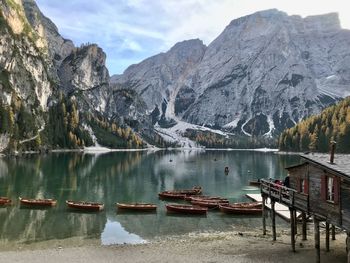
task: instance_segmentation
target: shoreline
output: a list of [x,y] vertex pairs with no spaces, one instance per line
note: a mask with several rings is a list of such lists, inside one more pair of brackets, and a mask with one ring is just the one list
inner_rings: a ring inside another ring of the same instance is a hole
[[[315,253],[312,230],[312,226],[308,224],[308,240],[303,242],[298,234],[296,241],[296,253],[291,252],[289,232],[286,228],[278,229],[277,241],[273,242],[270,231],[266,236],[262,235],[262,230],[258,228],[250,229],[240,229],[239,227],[227,232],[191,233],[186,235],[165,237],[153,240],[144,244],[130,245],[132,244],[101,246],[98,239],[87,240],[83,238],[74,238],[70,240],[56,240],[44,241],[46,247],[26,245],[18,249],[0,250],[0,262],[24,262],[28,263],[41,262],[81,262],[87,263],[94,262],[288,262],[312,262],[315,257]],[[346,233],[337,233],[336,240],[330,242],[330,252],[325,252],[325,245],[321,242],[321,262],[346,262],[345,241]],[[325,235],[323,230],[321,234],[321,241]]]
[[[13,154],[8,154],[0,153],[0,157],[12,156],[16,156],[36,154],[62,153],[69,153],[73,152],[91,154],[100,154],[112,152],[140,152],[147,151],[151,152],[162,151],[248,151],[268,153],[283,154],[289,154],[283,152],[279,153],[278,149],[266,148],[245,148],[247,149],[239,148],[216,148],[194,147],[190,148],[186,147],[178,147],[160,148],[156,147],[140,148],[141,149],[136,148],[132,148],[128,149],[124,148],[119,149],[103,147],[96,147],[86,147],[82,149],[56,149],[50,150],[46,152],[34,151],[25,151],[21,153],[17,152]],[[290,154],[300,154],[294,152]]]
[[[0,151],[0,158],[10,156],[17,156],[35,154],[63,153],[70,153],[72,152],[88,154],[101,154],[113,152],[143,152],[148,151],[146,152],[167,151],[246,151],[268,153],[272,153],[278,155],[300,155],[304,152],[294,152],[280,151],[274,148],[217,148],[195,147],[177,147],[161,148],[157,147],[137,148],[119,148],[121,149],[102,147],[104,146],[93,146],[91,147],[86,147],[82,149],[56,149],[50,150],[46,152],[34,151],[25,151],[21,153],[17,152],[13,154],[5,154]],[[345,155],[350,155],[350,153],[345,153]],[[326,153],[319,153],[322,154],[328,154]]]

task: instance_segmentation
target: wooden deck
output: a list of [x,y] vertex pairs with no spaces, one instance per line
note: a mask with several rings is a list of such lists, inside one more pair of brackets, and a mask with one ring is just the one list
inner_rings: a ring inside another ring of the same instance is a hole
[[[288,207],[288,206],[276,202],[275,205],[275,210],[277,215],[278,215],[285,220],[289,222],[290,220],[290,211]],[[261,202],[262,202],[262,198],[261,194],[245,194],[247,195],[245,196],[254,201]],[[271,209],[270,200],[271,199],[267,198],[267,203],[265,204],[268,209]],[[301,213],[297,212],[297,218],[301,216]]]

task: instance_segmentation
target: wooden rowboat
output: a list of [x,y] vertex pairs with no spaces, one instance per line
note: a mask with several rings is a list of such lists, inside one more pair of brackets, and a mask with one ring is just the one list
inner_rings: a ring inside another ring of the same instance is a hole
[[208,197],[210,196],[197,195],[199,196],[194,195],[196,196],[190,195],[186,195],[184,199],[184,200],[189,201],[191,201],[193,197],[202,198]]
[[262,202],[244,202],[240,203],[232,203],[231,206],[237,207],[241,207],[252,208],[250,207],[261,208],[262,206]]
[[158,195],[160,199],[178,199],[182,200],[185,199],[186,195],[186,194],[179,193],[175,193],[171,191],[165,191],[158,194]]
[[193,195],[200,195],[202,192],[202,187],[200,186],[195,186],[191,189],[174,190],[165,191],[165,192],[169,192],[178,194]]
[[69,208],[80,210],[91,211],[100,211],[104,209],[104,204],[100,203],[92,202],[79,201],[75,201],[67,200],[66,203]]
[[261,208],[262,206],[262,202],[241,202],[239,203],[234,203],[228,204],[226,205],[232,207],[237,208]]
[[225,213],[232,214],[261,214],[262,212],[262,208],[253,208],[235,207],[230,207],[223,205],[219,205],[219,207],[220,211]]
[[155,204],[141,203],[127,203],[129,204],[123,203],[116,203],[117,208],[120,209],[130,210],[141,211],[153,211],[157,209],[157,207]]
[[169,204],[168,204],[166,206],[167,211],[169,212],[185,214],[190,214],[201,215],[206,214],[208,209],[203,207],[196,206],[190,205]]
[[198,186],[196,186],[191,189],[175,190],[168,191],[164,191],[158,194],[160,199],[179,199],[183,200],[184,199],[188,196],[196,195],[196,196],[201,194],[202,192],[202,187]]
[[192,206],[193,205],[195,205],[203,207],[212,208],[219,208],[219,205],[222,204],[228,204],[229,202],[230,201],[225,202],[227,201],[213,200],[195,200],[195,199],[191,201]]
[[254,186],[259,187],[261,183],[259,179],[257,180],[250,180],[249,183],[250,186]]
[[229,200],[225,198],[219,197],[209,197],[195,196],[191,196],[190,200],[188,201],[203,201],[214,202],[229,203]]
[[8,198],[6,197],[0,197],[0,206],[9,205],[10,205],[12,201]]
[[23,198],[19,197],[20,203],[22,205],[27,206],[44,207],[48,207],[55,206],[57,202],[55,199],[33,199]]
[[220,211],[225,213],[238,214],[258,214],[262,212],[262,204],[259,202],[253,202],[249,203],[244,203],[224,204],[220,204],[219,207]]
[[226,200],[228,199],[219,196],[215,196],[201,195],[187,195],[185,198],[186,201],[192,201],[194,199],[205,199],[210,200],[215,199],[222,200]]
[[200,186],[196,186],[191,189],[177,190],[173,191],[176,192],[188,195],[200,195],[202,192],[202,187]]

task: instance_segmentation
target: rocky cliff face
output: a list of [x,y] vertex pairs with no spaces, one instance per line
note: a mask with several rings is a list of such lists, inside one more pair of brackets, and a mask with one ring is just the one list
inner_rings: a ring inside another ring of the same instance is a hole
[[23,5],[26,17],[27,17],[28,21],[35,32],[36,31],[46,41],[48,49],[48,53],[56,68],[58,68],[63,60],[69,55],[70,55],[75,48],[73,42],[70,40],[65,39],[60,35],[56,26],[51,20],[44,16],[36,4],[34,0],[23,0]]
[[[196,100],[185,112],[184,117],[187,121],[199,124],[203,124],[242,132],[249,135],[260,135],[278,132],[307,116],[317,113],[326,106],[349,93],[350,82],[344,80],[350,76],[339,72],[338,67],[345,63],[344,58],[349,57],[350,32],[346,30],[341,30],[338,17],[334,14],[303,18],[296,16],[288,17],[285,13],[275,10],[268,10],[232,21],[220,36],[210,44],[204,56],[193,77],[189,80],[189,84],[196,92]],[[334,78],[340,78],[337,83],[333,85],[336,89],[324,84],[327,80]]]
[[39,35],[31,28],[26,17],[21,1],[5,1],[1,4],[0,17],[0,67],[1,81],[0,85],[2,98],[2,103],[9,106],[15,97],[25,102],[26,106],[28,106],[28,110],[34,106],[40,106],[44,111],[47,107],[47,102],[49,97],[52,93],[52,86],[50,80],[50,76],[49,72],[52,65],[46,61],[47,44],[46,40]]
[[[171,114],[164,116],[182,120],[187,122],[246,135],[273,135],[294,124],[307,116],[317,113],[322,109],[350,93],[350,60],[350,31],[341,29],[337,14],[331,14],[302,18],[298,16],[290,16],[277,10],[267,10],[234,20],[226,28],[207,48],[198,44],[198,41],[191,41],[172,58],[172,64],[181,69],[186,68],[179,74],[171,74],[166,62],[174,48],[181,48],[181,42],[167,53],[156,56],[128,68],[123,75],[117,78],[117,83],[136,91],[146,102],[149,111],[162,104],[160,111]],[[187,53],[189,49],[197,52]],[[186,62],[193,61],[188,67]],[[195,54],[193,59],[189,54]]]
[[[207,132],[215,132],[221,136],[228,136],[221,131],[248,136],[259,135],[267,137],[276,134],[307,116],[317,113],[325,107],[350,94],[350,31],[341,29],[337,14],[331,14],[302,18],[298,16],[290,16],[277,10],[267,10],[234,20],[207,48],[200,40],[189,40],[178,43],[166,53],[162,53],[130,67],[121,75],[110,78],[105,64],[106,54],[96,45],[88,45],[76,48],[71,41],[63,38],[53,23],[42,14],[33,0],[3,0],[0,4],[0,151],[10,146],[16,150],[21,145],[31,144],[35,139],[36,145],[54,143],[56,147],[79,147],[92,140],[94,131],[104,137],[107,145],[141,145],[140,141],[128,129],[123,132],[121,128],[129,126],[160,145],[165,145],[159,135],[177,144],[186,130],[201,130]],[[181,144],[191,146],[196,145],[186,138]],[[49,141],[53,134],[59,136],[57,140]],[[31,149],[31,145],[22,149]],[[66,133],[61,138],[62,130]]]
[[[33,0],[5,0],[0,3],[0,138],[0,152],[6,149],[17,150],[26,150],[37,149],[41,147],[66,147],[75,148],[93,144],[93,140],[102,141],[111,147],[142,147],[142,141],[124,126],[117,126],[116,121],[122,120],[117,113],[120,109],[111,98],[115,97],[110,88],[110,79],[108,71],[105,65],[106,55],[97,45],[86,45],[76,48],[70,40],[66,40],[59,34],[56,26],[46,17],[42,14]],[[113,115],[113,121],[107,118]],[[94,132],[98,133],[95,137]]]
[[130,66],[123,74],[112,78],[112,82],[120,87],[134,90],[143,99],[147,106],[148,112],[160,112],[155,118],[159,119],[166,116],[171,118],[174,114],[174,104],[176,95],[183,84],[183,81],[193,74],[192,72],[203,57],[206,47],[199,39],[194,40],[190,40],[178,43],[166,53],[162,53],[153,57],[147,59],[139,64]]
[[63,60],[58,71],[60,82],[60,89],[64,91],[68,96],[73,94],[79,97],[78,103],[82,106],[85,104],[84,109],[97,111],[104,114],[108,97],[109,97],[109,74],[105,65],[106,57],[105,53],[98,46],[93,44],[80,47],[75,50]]
[[34,136],[44,125],[44,118],[43,111],[47,110],[47,105],[49,98],[53,93],[53,89],[50,72],[53,66],[47,59],[47,41],[32,29],[26,17],[24,9],[21,0],[7,0],[1,2],[0,7],[0,104],[0,151],[4,150],[10,145],[16,144],[23,139]]

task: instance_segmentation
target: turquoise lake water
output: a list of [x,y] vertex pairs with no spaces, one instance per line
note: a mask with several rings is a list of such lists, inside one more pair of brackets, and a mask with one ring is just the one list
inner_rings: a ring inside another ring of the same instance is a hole
[[[260,178],[274,178],[283,179],[286,175],[285,167],[299,162],[299,156],[247,151],[158,151],[156,152],[118,152],[95,155],[83,153],[54,153],[46,155],[30,155],[0,159],[0,195],[12,198],[14,205],[0,209],[0,244],[26,244],[44,241],[70,238],[99,239],[102,245],[144,242],[159,237],[195,232],[232,230],[237,225],[245,227],[261,225],[261,217],[231,216],[223,214],[218,211],[210,211],[206,217],[167,215],[165,207],[166,202],[158,199],[158,193],[165,190],[190,188],[196,185],[202,186],[204,194],[225,196],[232,201],[246,201],[245,193],[259,193],[259,189],[248,186],[248,181]],[[120,213],[115,208],[115,202],[149,202],[158,204],[157,213]],[[66,199],[104,202],[105,210],[99,213],[82,213],[68,210],[65,203]],[[58,202],[56,207],[40,210],[20,207],[18,200],[19,196],[31,198],[55,198]],[[224,166],[229,166],[229,174],[224,173]]]

